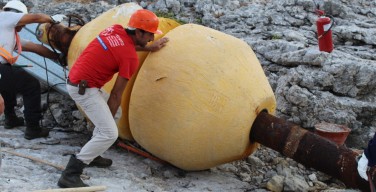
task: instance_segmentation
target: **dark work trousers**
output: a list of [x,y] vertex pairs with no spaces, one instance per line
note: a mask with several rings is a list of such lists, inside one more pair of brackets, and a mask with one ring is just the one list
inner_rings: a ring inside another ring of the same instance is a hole
[[365,154],[368,160],[368,166],[372,167],[376,165],[376,133],[375,133],[372,139],[368,142],[368,146],[367,147],[364,151]]
[[5,108],[4,113],[6,116],[15,114],[14,108],[17,103],[16,98],[17,94],[21,94],[23,98],[24,106],[24,111],[23,111],[27,127],[28,126],[34,126],[39,125],[39,121],[41,118],[41,97],[40,82],[34,77],[28,73],[24,69],[17,67],[13,67],[9,64],[0,64],[0,92],[3,97],[4,101]]

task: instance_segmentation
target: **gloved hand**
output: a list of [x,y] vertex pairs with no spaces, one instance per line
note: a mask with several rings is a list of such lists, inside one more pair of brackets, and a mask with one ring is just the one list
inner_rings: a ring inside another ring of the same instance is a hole
[[368,181],[367,171],[368,167],[368,160],[364,153],[363,153],[360,159],[359,158],[357,169],[360,176],[367,181]]
[[62,22],[63,19],[67,18],[67,16],[62,14],[58,14],[51,16],[52,23],[57,24],[61,22]]

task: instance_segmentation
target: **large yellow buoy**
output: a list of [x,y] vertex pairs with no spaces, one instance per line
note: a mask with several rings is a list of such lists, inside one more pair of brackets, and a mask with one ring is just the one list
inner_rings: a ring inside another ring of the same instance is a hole
[[242,40],[218,31],[203,26],[192,24],[187,24],[176,27],[165,35],[171,40],[166,47],[157,52],[150,53],[146,59],[137,76],[133,87],[129,107],[129,119],[131,132],[138,144],[156,156],[184,170],[201,170],[210,168],[218,165],[247,157],[259,146],[255,143],[250,143],[249,137],[252,124],[259,112],[266,109],[271,114],[275,113],[276,104],[275,97],[262,68],[252,49]]
[[[118,6],[107,11],[83,26],[77,33],[74,37],[69,48],[68,57],[68,65],[70,69],[74,63],[79,56],[86,47],[102,30],[114,24],[120,24],[124,27],[126,27],[131,15],[137,10],[142,9],[142,7],[135,3],[126,3]],[[130,80],[127,85],[126,89],[123,94],[121,106],[122,112],[120,119],[118,122],[119,137],[123,139],[133,140],[129,127],[128,116],[128,105],[131,91],[136,74]],[[160,35],[155,35],[155,40],[159,39],[170,30],[181,24],[171,19],[165,18],[159,18],[159,29],[164,33]],[[113,86],[117,77],[117,73],[112,79],[112,80],[104,85],[103,89],[106,93],[110,93]],[[139,61],[141,66],[144,60],[147,56],[148,52],[138,52]]]
[[[251,48],[243,41],[234,37],[209,28],[193,24],[182,25],[170,19],[160,18],[160,24],[159,29],[165,33],[154,38],[158,39],[166,35],[170,40],[166,47],[157,52],[149,53],[139,51],[140,69],[129,82],[123,95],[121,106],[123,113],[118,124],[120,138],[135,141],[152,154],[180,168],[187,170],[200,170],[209,168],[246,157],[259,147],[257,143],[250,143],[249,136],[252,124],[258,113],[264,109],[273,115],[276,105],[274,95],[260,64]],[[126,3],[111,9],[81,28],[73,39],[68,54],[68,65],[71,67],[84,48],[104,29],[113,24],[120,24],[125,27],[132,13],[142,7],[134,3]],[[102,88],[109,94],[117,75]]]

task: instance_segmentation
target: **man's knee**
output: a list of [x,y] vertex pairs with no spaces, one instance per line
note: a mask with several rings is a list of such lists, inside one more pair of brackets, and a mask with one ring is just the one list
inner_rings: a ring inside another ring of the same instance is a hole
[[118,139],[118,130],[116,129],[117,130],[113,132],[109,135],[109,139],[114,142]]
[[118,130],[115,123],[115,127],[111,126],[105,127],[98,127],[93,131],[94,136],[98,136],[103,139],[108,140],[116,140],[118,137]]

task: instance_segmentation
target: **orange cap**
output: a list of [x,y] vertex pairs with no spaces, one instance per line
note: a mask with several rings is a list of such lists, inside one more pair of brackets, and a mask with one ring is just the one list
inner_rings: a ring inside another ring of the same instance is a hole
[[132,14],[128,24],[128,27],[136,28],[141,29],[148,32],[156,34],[162,34],[162,31],[158,30],[159,21],[157,16],[152,12],[148,10],[144,9],[139,9],[141,10],[138,10]]

